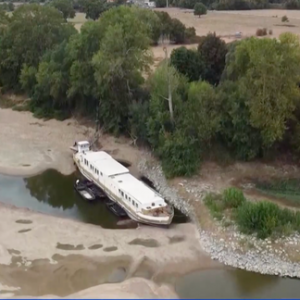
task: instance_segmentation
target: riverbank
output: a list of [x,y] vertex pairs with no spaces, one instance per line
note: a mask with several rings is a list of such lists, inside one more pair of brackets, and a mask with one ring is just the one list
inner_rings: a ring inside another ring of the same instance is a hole
[[[139,163],[139,170],[152,181],[157,189],[178,208],[189,215],[193,221],[198,226],[200,243],[204,250],[210,254],[212,258],[226,265],[263,274],[286,276],[300,278],[300,253],[299,249],[300,241],[300,234],[295,234],[275,240],[268,239],[264,240],[260,240],[253,236],[249,236],[239,233],[235,224],[228,224],[227,226],[211,218],[208,210],[205,206],[202,201],[207,192],[219,192],[221,187],[217,185],[218,180],[215,181],[215,185],[204,183],[197,185],[193,182],[186,180],[174,180],[168,183],[165,178],[161,168],[157,162],[149,157]],[[184,200],[181,195],[185,195]]]
[[[105,135],[100,135],[99,141],[101,149],[110,153],[116,158],[130,162],[135,171],[141,173],[153,181],[157,189],[179,209],[190,215],[195,224],[187,224],[177,225],[166,231],[158,228],[141,227],[136,230],[106,230],[99,227],[35,213],[31,211],[1,206],[0,211],[0,225],[3,229],[0,235],[2,257],[1,268],[5,268],[4,276],[0,281],[3,285],[21,288],[14,294],[37,296],[54,293],[56,282],[63,282],[64,272],[75,282],[62,284],[69,290],[58,291],[57,295],[66,295],[79,291],[70,287],[88,288],[74,283],[83,280],[77,278],[88,278],[90,286],[99,284],[94,273],[89,273],[99,262],[99,268],[103,269],[103,261],[107,261],[115,268],[119,267],[128,269],[141,270],[143,276],[147,274],[146,278],[152,279],[159,274],[183,274],[196,270],[223,267],[219,263],[211,261],[210,257],[224,264],[260,273],[299,277],[299,265],[297,261],[297,255],[298,237],[291,237],[277,242],[276,246],[269,240],[262,242],[250,237],[239,234],[234,227],[223,227],[212,220],[207,209],[202,202],[203,197],[208,191],[217,192],[232,184],[236,178],[249,174],[256,175],[278,172],[274,167],[251,164],[236,164],[225,171],[207,164],[202,168],[201,175],[189,179],[177,178],[170,181],[166,180],[158,163],[150,154],[131,146],[131,140],[123,138],[118,139]],[[6,147],[0,147],[0,173],[27,176],[41,172],[52,167],[64,174],[72,173],[74,168],[69,147],[76,140],[93,140],[94,130],[73,120],[61,122],[55,120],[45,121],[35,119],[30,112],[18,112],[7,109],[0,109],[0,143]],[[48,270],[41,285],[44,289],[34,290],[36,280],[43,276],[28,278],[28,263],[35,271],[38,264],[40,274]],[[17,270],[20,283],[14,282],[10,268]],[[51,275],[55,271],[61,273],[62,278]],[[29,220],[35,223],[19,223],[15,221]],[[105,283],[108,275],[104,275],[100,283]],[[56,258],[67,257],[58,264]],[[135,272],[129,272],[126,278],[130,278]],[[157,243],[159,247],[148,247]],[[141,245],[141,240],[148,245]],[[53,271],[53,266],[59,267]],[[295,173],[300,171],[294,168]],[[292,249],[290,252],[284,249]]]
[[181,275],[195,270],[220,267],[220,265],[212,261],[203,251],[198,242],[197,232],[193,224],[185,224],[175,225],[168,229],[142,226],[137,229],[112,230],[104,229],[98,226],[82,223],[67,219],[45,215],[24,209],[8,206],[1,204],[0,209],[0,254],[0,280],[2,293],[9,291],[18,296],[24,295],[39,296],[50,294],[65,296],[100,284],[118,282],[137,276],[150,280],[160,275],[175,274]]
[[[68,175],[75,171],[70,149],[76,140],[94,140],[95,133],[95,129],[78,123],[75,119],[69,119],[64,121],[50,120],[46,121],[34,118],[30,112],[19,112],[8,109],[0,109],[0,140],[2,147],[0,147],[0,173],[10,175],[30,176],[38,174],[48,169],[55,169],[64,175]],[[123,159],[134,162],[139,161],[141,154],[138,150],[130,146],[130,141],[121,138],[117,139],[107,135],[100,135],[99,142],[103,150],[111,154],[117,159]]]

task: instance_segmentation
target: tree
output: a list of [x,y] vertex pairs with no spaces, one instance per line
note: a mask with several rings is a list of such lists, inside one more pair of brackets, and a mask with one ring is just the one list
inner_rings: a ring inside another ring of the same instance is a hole
[[75,28],[70,24],[66,24],[59,11],[51,7],[34,4],[20,6],[15,10],[8,24],[7,30],[1,38],[0,57],[0,83],[7,88],[20,88],[19,81],[20,74],[23,64],[30,66],[37,67],[41,58],[47,50],[53,49],[55,46],[76,32]]
[[[160,134],[167,132],[172,132],[176,125],[181,122],[182,111],[183,107],[183,99],[186,98],[184,94],[187,88],[187,79],[182,75],[171,65],[169,65],[168,61],[163,61],[163,63],[156,69],[154,74],[150,77],[149,82],[151,98],[150,97],[148,126],[149,140],[152,147],[156,150],[159,148],[160,140]],[[171,90],[172,102],[174,117],[174,122],[171,121],[168,99],[169,95],[169,81]]]
[[106,11],[106,1],[104,0],[86,0],[84,3],[84,10],[86,14],[86,18],[89,19],[97,20],[104,11]]
[[290,33],[285,33],[280,36],[278,41],[275,39],[257,39],[251,38],[243,41],[237,45],[235,53],[235,60],[231,62],[231,68],[239,78],[237,82],[247,95],[247,100],[246,104],[249,110],[250,118],[250,124],[261,132],[264,149],[271,147],[276,141],[280,141],[283,137],[286,130],[286,122],[292,117],[296,102],[300,97],[299,86],[298,88],[300,69],[300,54],[299,37]]
[[68,18],[74,18],[75,14],[75,11],[73,7],[73,2],[70,0],[54,0],[49,4],[59,10],[62,14],[64,19],[66,20]]
[[88,21],[81,28],[80,34],[72,36],[67,46],[67,54],[72,62],[70,69],[70,85],[66,96],[71,99],[76,97],[76,108],[80,111],[86,114],[90,114],[95,113],[95,109],[98,105],[99,101],[98,92],[99,88],[94,77],[94,68],[92,64],[92,59],[96,52],[99,51],[101,41],[104,35],[104,31],[100,22]]
[[203,61],[202,58],[197,51],[189,49],[185,47],[180,47],[178,48],[173,50],[170,57],[171,64],[182,74],[186,76],[190,81],[196,81],[201,79],[203,75],[204,67]]
[[174,42],[175,44],[179,44],[184,43],[185,39],[185,28],[184,24],[177,19],[171,19],[170,30],[169,35],[170,33],[170,40]]
[[219,129],[221,118],[219,101],[213,88],[209,83],[201,81],[198,82],[192,82],[189,87],[188,94],[188,100],[186,104],[184,113],[185,117],[184,122],[184,126],[191,135],[195,136],[196,139],[208,146],[211,140],[215,136]]
[[262,154],[263,146],[262,137],[260,132],[261,131],[251,125],[250,114],[247,104],[248,101],[251,101],[247,92],[244,87],[240,85],[238,81],[233,81],[225,80],[217,87],[217,96],[219,103],[219,112],[221,119],[219,130],[220,139],[230,151],[237,159],[250,160]]
[[105,125],[107,130],[117,134],[128,130],[128,124],[129,106],[132,101],[133,93],[144,80],[142,74],[149,71],[150,64],[152,60],[151,54],[148,50],[151,41],[148,35],[148,30],[146,24],[141,20],[136,12],[140,8],[123,6],[119,6],[109,10],[104,13],[99,21],[104,34],[100,44],[100,49],[94,56],[92,62],[95,72],[95,78],[99,88],[100,110],[100,119]]
[[152,44],[156,45],[161,35],[161,25],[162,27],[161,21],[158,15],[154,11],[145,9],[138,9],[134,11],[145,24],[147,28],[148,34],[152,41]]
[[161,34],[163,38],[170,35],[171,28],[172,24],[172,19],[168,13],[167,12],[155,11],[160,20]]
[[205,5],[201,3],[196,3],[194,7],[194,15],[195,15],[199,16],[200,19],[200,16],[206,14],[207,13],[207,9]]
[[209,33],[209,34],[201,38],[198,46],[198,50],[203,59],[205,65],[205,69],[203,79],[214,85],[218,84],[225,66],[225,59],[227,52],[227,47],[225,42],[218,37],[217,37],[215,33]]

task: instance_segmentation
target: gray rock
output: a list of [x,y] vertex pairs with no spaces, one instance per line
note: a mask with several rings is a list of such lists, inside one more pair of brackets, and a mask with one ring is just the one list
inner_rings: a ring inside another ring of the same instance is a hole
[[[237,226],[231,226],[230,231],[235,231],[231,235],[234,239],[227,242],[223,239],[219,239],[212,233],[207,232],[201,229],[192,206],[188,203],[186,199],[182,199],[178,194],[175,188],[169,187],[160,165],[156,163],[151,167],[146,158],[139,163],[138,168],[141,173],[152,181],[156,189],[172,204],[183,213],[189,216],[191,220],[195,223],[198,228],[199,232],[200,243],[204,250],[210,254],[212,259],[217,260],[225,264],[230,266],[264,274],[284,276],[295,277],[300,278],[300,264],[282,258],[284,255],[287,256],[284,249],[281,251],[273,248],[271,240],[262,241],[258,240],[253,236],[248,236],[238,233]],[[199,196],[198,201],[202,201],[205,195],[209,192],[215,192],[213,186],[202,184],[188,183],[186,179],[178,185],[185,186],[186,192]],[[240,244],[233,242],[244,239],[252,243],[255,248],[242,254],[240,252]],[[294,246],[300,243],[300,235],[296,233],[293,237],[279,239],[274,243],[289,243]]]

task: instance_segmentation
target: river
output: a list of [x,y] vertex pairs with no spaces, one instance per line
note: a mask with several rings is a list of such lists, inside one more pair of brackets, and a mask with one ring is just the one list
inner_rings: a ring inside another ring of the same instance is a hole
[[[118,219],[108,211],[105,205],[100,200],[93,203],[89,203],[80,198],[73,188],[76,176],[76,174],[64,176],[53,170],[48,170],[42,174],[35,176],[26,178],[0,175],[0,188],[1,202],[7,203],[20,207],[25,207],[40,212],[78,220],[82,222],[100,225],[105,228],[110,228],[119,229],[137,226],[134,222],[128,222],[128,224],[120,223]],[[181,298],[297,298],[300,293],[300,285],[298,280],[281,278],[273,276],[268,276],[225,267],[222,269],[194,272],[178,278],[176,277],[159,278],[155,279],[158,282],[166,282],[174,284],[176,291]],[[176,217],[174,221],[178,223],[187,221],[181,213],[176,210]]]

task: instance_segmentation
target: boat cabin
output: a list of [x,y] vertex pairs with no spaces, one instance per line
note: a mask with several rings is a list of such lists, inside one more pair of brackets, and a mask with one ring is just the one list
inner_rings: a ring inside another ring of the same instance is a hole
[[74,144],[71,148],[73,151],[81,153],[86,151],[90,151],[90,143],[87,141],[78,141],[80,142],[75,142]]

